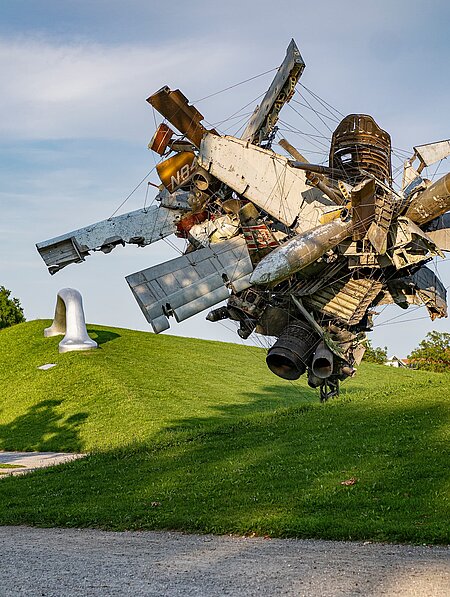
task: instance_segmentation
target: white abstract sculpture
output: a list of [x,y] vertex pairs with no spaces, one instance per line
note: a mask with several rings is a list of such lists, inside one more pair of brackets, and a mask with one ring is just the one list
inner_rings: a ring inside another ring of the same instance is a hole
[[64,338],[59,344],[59,352],[89,350],[98,347],[97,343],[89,337],[87,332],[81,294],[76,289],[70,288],[63,288],[57,294],[57,300],[54,318],[52,325],[44,330],[44,336],[47,337],[64,334]]

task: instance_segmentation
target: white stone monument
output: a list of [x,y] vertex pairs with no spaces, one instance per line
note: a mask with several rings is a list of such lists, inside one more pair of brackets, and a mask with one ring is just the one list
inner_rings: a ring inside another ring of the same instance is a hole
[[44,336],[49,337],[57,335],[65,335],[59,344],[59,352],[63,352],[87,350],[93,349],[98,347],[97,343],[88,336],[86,326],[81,293],[75,289],[71,288],[63,288],[57,294],[57,300],[54,318],[52,325],[44,330]]

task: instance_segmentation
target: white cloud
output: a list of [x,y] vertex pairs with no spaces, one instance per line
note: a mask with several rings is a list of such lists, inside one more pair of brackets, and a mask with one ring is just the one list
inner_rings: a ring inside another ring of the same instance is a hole
[[95,138],[134,139],[139,136],[144,124],[152,119],[150,106],[145,102],[146,97],[167,82],[173,81],[174,87],[189,85],[195,94],[202,93],[201,84],[198,91],[193,84],[197,79],[207,85],[206,72],[213,70],[227,70],[227,63],[240,61],[232,49],[223,44],[190,43],[185,42],[157,48],[141,45],[108,46],[96,44],[75,44],[63,45],[42,41],[15,40],[0,42],[0,71],[5,82],[0,99],[0,112],[6,116],[0,120],[0,133],[4,138],[41,139],[76,138]]

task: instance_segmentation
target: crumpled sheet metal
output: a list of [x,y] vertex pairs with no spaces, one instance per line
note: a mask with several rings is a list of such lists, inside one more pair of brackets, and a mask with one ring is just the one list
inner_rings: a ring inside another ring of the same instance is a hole
[[90,251],[102,251],[108,254],[116,245],[128,243],[143,246],[148,245],[174,233],[176,229],[176,222],[182,212],[175,209],[168,209],[158,206],[154,206],[145,209],[141,209],[107,219],[70,232],[60,236],[38,243],[36,247],[52,275],[69,264],[83,261]]
[[188,100],[180,90],[171,90],[169,87],[165,86],[158,91],[146,99],[151,105],[193,143],[197,148],[200,144],[201,139],[207,129],[200,122],[204,117],[195,107],[189,104]]
[[297,231],[302,232],[318,225],[323,214],[336,208],[335,204],[318,190],[307,184],[304,172],[290,168],[287,164],[289,160],[283,156],[230,136],[222,137],[208,133],[202,140],[198,161],[199,165],[221,181],[287,226],[292,226],[298,217]]
[[417,194],[412,200],[405,215],[419,225],[422,225],[427,223],[450,210],[450,173],[448,173],[429,186],[422,192]]
[[429,166],[449,156],[450,156],[450,139],[441,141],[422,145],[414,146],[414,152],[419,158],[423,166],[424,167]]
[[433,271],[426,266],[422,266],[421,268],[411,275],[401,278],[393,279],[388,282],[389,294],[386,295],[385,300],[379,302],[380,305],[384,304],[395,303],[403,308],[407,308],[410,304],[419,305],[424,304],[427,308],[431,319],[444,318],[448,316],[447,307],[447,292],[445,287]]
[[431,221],[425,228],[427,234],[439,248],[442,251],[450,251],[450,212],[449,212]]
[[440,250],[433,240],[418,226],[408,218],[403,216],[397,218],[396,224],[393,229],[392,238],[392,261],[396,268],[398,269],[428,260],[430,257],[438,255],[443,256]]

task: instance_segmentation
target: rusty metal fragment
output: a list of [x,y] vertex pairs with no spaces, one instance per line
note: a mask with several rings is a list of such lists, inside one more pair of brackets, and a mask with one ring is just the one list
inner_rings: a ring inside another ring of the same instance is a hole
[[369,178],[363,180],[352,189],[351,194],[352,218],[352,234],[353,240],[362,240],[366,235],[375,215],[375,183],[374,179]]
[[151,104],[155,109],[193,143],[198,148],[201,140],[207,130],[200,122],[204,117],[194,106],[190,105],[188,100],[179,89],[171,91],[169,87],[165,86],[154,94],[147,98],[147,102]]
[[154,151],[162,156],[166,150],[169,144],[174,133],[174,131],[164,123],[161,123],[158,127],[154,135],[149,143],[148,148]]
[[424,168],[433,164],[449,156],[450,156],[450,139],[422,145],[414,146],[414,157],[418,157],[420,161],[420,164],[418,168],[418,172],[421,173]]
[[392,194],[379,192],[375,197],[375,209],[374,220],[371,224],[367,233],[367,237],[379,255],[384,255],[387,250],[387,242],[389,230],[391,225],[394,212],[394,204]]
[[362,114],[352,114],[345,117],[334,132],[332,137],[329,160],[330,167],[344,171],[350,180],[360,180],[367,172],[386,183],[392,183],[391,162],[391,140],[390,135],[379,127],[371,116]]

